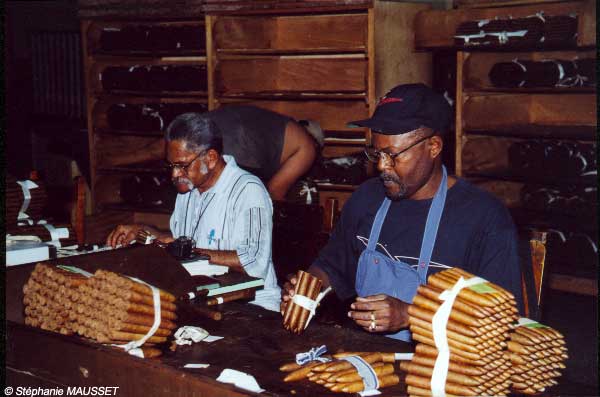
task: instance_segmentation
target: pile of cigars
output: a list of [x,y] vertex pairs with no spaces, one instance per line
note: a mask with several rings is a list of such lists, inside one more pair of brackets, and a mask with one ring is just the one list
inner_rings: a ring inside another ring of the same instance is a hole
[[[308,322],[310,311],[292,301],[289,301],[283,314],[283,327],[292,333],[299,334],[304,331]],[[321,292],[322,284],[321,280],[309,273],[299,270],[296,276],[297,282],[295,286],[295,295],[304,296],[312,301],[316,300],[320,292]]]
[[[527,394],[536,394],[544,391],[546,387],[555,384],[567,356],[564,339],[557,331],[537,323],[538,328],[531,328],[525,325],[517,326],[519,318],[514,295],[489,281],[476,286],[462,289],[454,302],[446,327],[449,352],[449,363],[445,386],[446,396],[507,396],[511,391]],[[417,343],[412,361],[400,362],[400,368],[407,373],[405,381],[409,397],[432,397],[431,380],[438,351],[435,345],[432,329],[432,319],[442,302],[438,297],[442,292],[452,288],[461,276],[466,280],[476,276],[457,268],[452,268],[429,276],[427,284],[420,286],[414,299],[408,310],[410,328],[413,339]]]
[[358,355],[366,362],[370,364],[378,378],[379,384],[379,388],[387,387],[399,384],[400,380],[399,376],[395,372],[394,362],[396,353],[366,352],[359,353],[339,353],[333,355],[334,360],[324,363],[317,361],[312,361],[302,366],[295,363],[288,363],[280,367],[281,371],[288,372],[284,379],[285,382],[299,381],[305,379],[315,383],[321,385],[334,392],[355,393],[363,391],[365,387],[364,383],[356,368],[349,362],[342,358],[352,355]]
[[[98,269],[92,277],[38,262],[23,288],[24,298],[25,324],[66,335],[78,334],[100,343],[121,344],[142,339],[154,325],[154,308],[151,287],[118,274]],[[161,354],[160,350],[151,346],[165,342],[177,327],[175,321],[177,317],[176,313],[175,297],[167,292],[160,290],[161,321],[159,327],[153,335],[149,337],[142,347],[145,358],[152,358]]]

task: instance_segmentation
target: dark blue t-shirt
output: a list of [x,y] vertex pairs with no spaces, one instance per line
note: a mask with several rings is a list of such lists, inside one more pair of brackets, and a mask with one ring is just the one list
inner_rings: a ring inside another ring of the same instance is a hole
[[[428,275],[444,269],[438,265],[458,267],[494,283],[513,293],[521,311],[522,303],[520,266],[517,248],[517,232],[509,212],[497,198],[462,179],[458,179],[448,192],[429,268]],[[328,274],[331,284],[339,298],[343,300],[356,295],[355,282],[359,256],[366,247],[375,215],[385,197],[385,189],[379,178],[373,178],[362,184],[345,204],[340,218],[328,243],[320,253],[314,264]],[[378,240],[377,250],[394,259],[400,260],[416,268],[428,213],[432,200],[406,200],[392,201]]]

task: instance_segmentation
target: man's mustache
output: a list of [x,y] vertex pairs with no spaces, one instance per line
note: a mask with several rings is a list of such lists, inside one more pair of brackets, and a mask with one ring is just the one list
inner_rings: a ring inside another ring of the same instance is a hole
[[383,173],[383,174],[380,175],[380,178],[382,182],[390,182],[388,181],[399,183],[400,181],[398,177],[393,175]]

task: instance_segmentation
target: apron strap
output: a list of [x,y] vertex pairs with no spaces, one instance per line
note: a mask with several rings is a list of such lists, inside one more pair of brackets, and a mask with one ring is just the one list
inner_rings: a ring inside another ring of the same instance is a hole
[[379,238],[380,232],[384,222],[387,213],[391,203],[391,200],[386,197],[385,198],[378,210],[375,217],[374,222],[371,229],[367,249],[370,250],[375,250],[377,242]]
[[447,172],[445,166],[442,166],[442,179],[431,204],[428,214],[420,252],[417,271],[422,284],[426,283],[427,270],[430,262],[437,234],[438,229],[443,211],[447,193]]

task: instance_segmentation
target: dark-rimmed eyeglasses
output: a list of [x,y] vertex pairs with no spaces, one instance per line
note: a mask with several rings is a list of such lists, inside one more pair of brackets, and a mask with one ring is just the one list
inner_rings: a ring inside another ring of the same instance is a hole
[[165,166],[168,170],[172,172],[174,170],[180,170],[186,174],[187,174],[189,168],[193,163],[195,161],[202,156],[208,152],[208,149],[202,151],[190,161],[188,163],[184,164],[180,164],[172,163],[168,161],[165,160]]
[[384,162],[394,163],[396,158],[400,155],[406,152],[411,149],[417,145],[430,138],[433,135],[430,135],[419,139],[404,149],[398,152],[394,153],[390,153],[374,148],[376,147],[370,146],[366,147],[364,151],[367,158],[370,162],[377,163],[383,159]]

